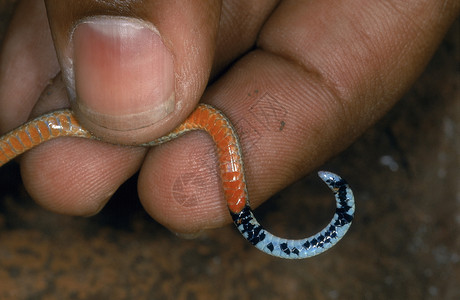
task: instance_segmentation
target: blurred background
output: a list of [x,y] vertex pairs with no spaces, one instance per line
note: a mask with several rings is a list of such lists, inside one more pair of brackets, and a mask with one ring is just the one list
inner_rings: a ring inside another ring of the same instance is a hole
[[[155,222],[143,210],[136,195],[136,177],[125,184],[102,211],[94,217],[84,218],[55,215],[40,208],[29,198],[22,185],[17,164],[11,163],[0,169],[0,299],[270,299],[460,299],[460,134],[460,24],[457,20],[425,71],[404,98],[380,121],[349,148],[321,168],[337,172],[348,180],[354,190],[357,203],[355,220],[348,235],[333,249],[315,258],[299,261],[289,261],[270,257],[249,245],[231,225],[211,231],[194,240],[180,239]],[[333,198],[325,185],[316,176],[310,175],[283,191],[256,210],[256,214],[267,228],[277,234],[298,238],[321,229],[331,218],[334,208]],[[0,42],[3,37],[16,0],[0,0]]]

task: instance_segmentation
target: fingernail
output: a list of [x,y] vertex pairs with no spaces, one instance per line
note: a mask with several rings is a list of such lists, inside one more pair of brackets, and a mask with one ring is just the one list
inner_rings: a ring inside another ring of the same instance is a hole
[[87,19],[78,24],[73,33],[73,66],[74,94],[70,93],[73,103],[82,115],[95,125],[112,130],[127,131],[147,127],[163,119],[174,110],[175,102],[174,88],[175,84],[173,57],[163,43],[158,31],[152,24],[135,19],[123,17],[100,16]]

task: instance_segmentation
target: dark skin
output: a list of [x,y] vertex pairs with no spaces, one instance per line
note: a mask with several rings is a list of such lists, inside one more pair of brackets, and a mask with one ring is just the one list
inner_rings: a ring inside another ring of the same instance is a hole
[[[241,137],[251,203],[255,208],[275,193],[314,169],[348,146],[391,108],[421,73],[460,10],[458,1],[297,1],[235,1],[129,1],[45,1],[25,0],[18,6],[2,48],[0,64],[0,132],[4,133],[36,115],[58,108],[71,106],[84,126],[105,141],[130,145],[148,141],[165,134],[182,122],[200,100],[220,108],[232,121]],[[32,197],[43,206],[58,213],[89,216],[97,213],[125,180],[140,170],[138,189],[141,202],[152,217],[173,231],[191,235],[202,230],[222,226],[230,221],[220,188],[212,142],[203,134],[192,133],[158,148],[121,147],[88,140],[65,138],[49,142],[27,153],[19,159],[25,186]],[[186,197],[196,197],[195,205],[183,206]],[[180,181],[181,195],[174,194]]]

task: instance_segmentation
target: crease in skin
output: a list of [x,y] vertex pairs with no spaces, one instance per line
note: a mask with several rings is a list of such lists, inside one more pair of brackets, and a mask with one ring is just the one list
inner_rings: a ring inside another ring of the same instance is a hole
[[148,116],[155,115],[168,116],[175,108],[175,93],[173,93],[168,100],[156,106],[152,109],[137,113],[118,115],[110,115],[98,113],[88,107],[80,102],[73,103],[73,106],[78,115],[83,114],[85,121],[90,122],[100,127],[113,131],[123,132],[136,130],[149,127],[163,119],[157,119],[147,124],[143,121],[151,119]]

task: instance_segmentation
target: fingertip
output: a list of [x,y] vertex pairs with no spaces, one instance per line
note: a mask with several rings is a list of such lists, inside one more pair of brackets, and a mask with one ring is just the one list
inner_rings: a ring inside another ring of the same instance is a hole
[[69,69],[63,73],[68,83],[72,105],[83,125],[96,135],[102,137],[106,140],[120,143],[146,142],[150,137],[145,137],[153,126],[173,112],[175,107],[175,85],[174,62],[172,54],[166,47],[159,32],[151,23],[133,18],[109,16],[98,16],[84,19],[79,22],[72,35],[73,52],[69,60],[70,64],[63,67]]
[[26,153],[21,159],[21,170],[24,185],[29,194],[38,204],[51,211],[62,214],[80,216],[92,216],[100,211],[122,183],[135,173],[142,161],[145,150],[141,148],[119,147],[98,142],[74,138],[62,138],[57,140],[50,141]]
[[205,2],[198,5],[194,2],[148,1],[132,3],[119,3],[115,6],[107,2],[81,1],[76,6],[69,0],[47,2],[47,10],[56,50],[72,103],[72,107],[83,126],[103,140],[119,144],[138,144],[145,143],[172,130],[191,112],[198,102],[206,86],[212,65],[220,13],[220,2]]
[[214,146],[211,140],[206,138],[206,134],[190,133],[177,140],[168,143],[159,147],[154,151],[150,151],[145,160],[139,176],[138,189],[141,202],[147,212],[157,221],[173,232],[182,235],[192,235],[205,229],[217,228],[231,221],[223,196],[214,154]]

